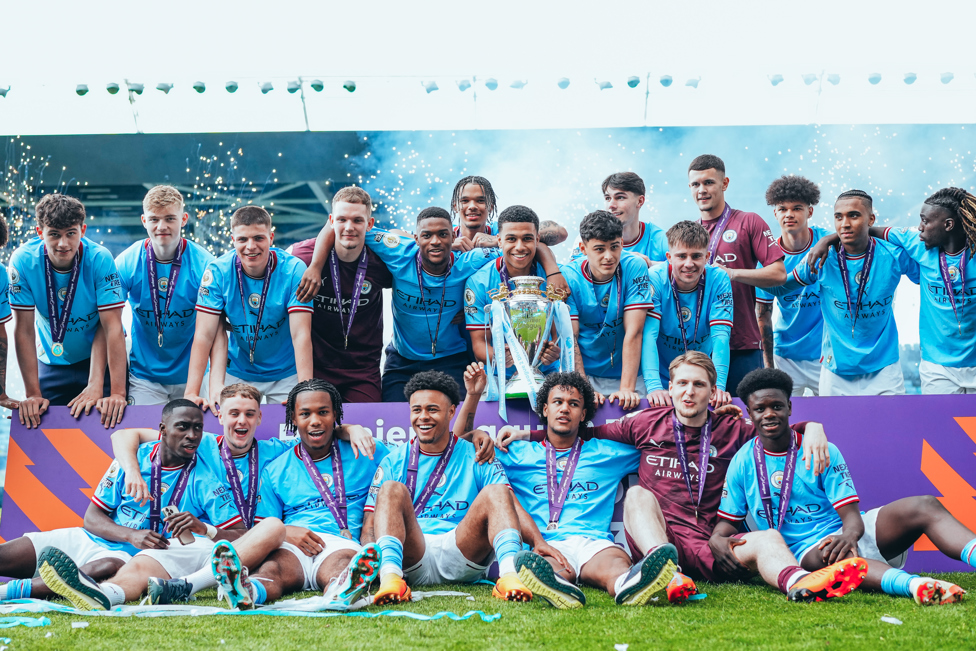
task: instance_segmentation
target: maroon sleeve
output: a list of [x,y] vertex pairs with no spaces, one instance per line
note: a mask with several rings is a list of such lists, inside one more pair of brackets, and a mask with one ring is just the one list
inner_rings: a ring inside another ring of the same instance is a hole
[[768,266],[777,261],[785,258],[785,253],[779,245],[768,224],[758,214],[750,213],[748,224],[749,236],[755,257],[764,266]]
[[292,255],[302,260],[307,265],[310,263],[314,250],[315,239],[309,239],[297,242],[292,247]]
[[592,428],[586,428],[585,432],[581,432],[580,436],[584,440],[588,440],[594,438],[613,441],[634,446],[636,446],[636,436],[634,432],[634,425],[639,419],[639,411],[614,422],[608,423],[604,425]]

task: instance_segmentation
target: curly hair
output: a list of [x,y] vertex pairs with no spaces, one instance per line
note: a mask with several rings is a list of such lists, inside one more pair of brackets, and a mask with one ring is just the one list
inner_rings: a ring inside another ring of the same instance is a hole
[[597,210],[586,215],[580,223],[580,236],[582,241],[587,242],[591,240],[598,240],[604,242],[611,242],[622,237],[622,225],[621,221],[608,211],[602,210]]
[[540,221],[535,211],[526,206],[520,205],[512,205],[503,210],[499,216],[498,221],[499,233],[504,223],[532,223],[538,232],[540,225]]
[[457,382],[450,376],[440,371],[429,370],[414,374],[404,387],[404,396],[408,402],[415,392],[429,390],[440,392],[446,396],[452,405],[456,406],[461,402],[460,389]]
[[454,189],[451,201],[451,215],[455,215],[461,202],[461,195],[465,186],[470,185],[478,185],[482,190],[484,194],[488,216],[489,223],[496,214],[497,204],[497,198],[493,189],[490,183],[486,178],[479,176],[467,176],[458,181]]
[[286,416],[285,427],[286,431],[293,433],[297,430],[294,422],[296,401],[299,394],[305,392],[324,392],[329,394],[331,399],[335,425],[341,425],[343,413],[341,396],[337,388],[329,382],[316,378],[300,381],[289,393],[286,402]]
[[35,208],[35,213],[38,224],[42,228],[48,227],[61,230],[85,223],[86,213],[83,203],[74,197],[58,193],[52,193],[44,196],[37,204]]
[[767,389],[776,389],[784,392],[789,400],[793,390],[793,381],[790,375],[779,369],[771,368],[760,368],[752,371],[745,375],[736,388],[736,395],[748,406],[749,396],[753,393]]
[[976,255],[976,197],[963,189],[956,187],[947,187],[939,190],[925,200],[925,204],[941,207],[950,212],[952,217],[960,220],[964,232],[968,241],[967,245],[971,254]]
[[797,200],[810,206],[816,206],[820,200],[820,191],[817,185],[805,177],[797,175],[785,175],[771,182],[765,194],[767,205],[774,206]]
[[549,395],[553,388],[560,387],[577,390],[582,398],[585,412],[584,423],[591,421],[595,416],[597,408],[595,393],[587,378],[575,371],[570,372],[558,372],[549,374],[545,379],[542,386],[537,393],[536,412],[541,418],[548,401]]
[[857,189],[850,189],[840,194],[835,202],[843,199],[858,198],[864,203],[869,211],[873,211],[873,199],[867,192]]

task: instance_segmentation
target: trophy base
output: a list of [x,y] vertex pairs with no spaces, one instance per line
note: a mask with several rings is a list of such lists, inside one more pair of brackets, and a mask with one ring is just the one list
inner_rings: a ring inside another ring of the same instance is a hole
[[529,381],[536,392],[541,388],[544,380],[544,376],[537,368],[533,368],[531,377],[527,379],[523,378],[517,371],[507,383],[505,391],[506,398],[528,398]]

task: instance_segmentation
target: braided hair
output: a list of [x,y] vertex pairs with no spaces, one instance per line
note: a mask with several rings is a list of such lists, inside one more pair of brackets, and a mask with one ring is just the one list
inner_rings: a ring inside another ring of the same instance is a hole
[[497,199],[494,191],[490,183],[486,178],[479,176],[468,176],[461,179],[456,185],[453,192],[450,209],[452,218],[456,213],[456,207],[460,204],[462,191],[465,186],[471,184],[478,185],[482,190],[484,194],[488,213],[488,223],[491,223],[497,212]]
[[967,240],[967,245],[972,255],[976,255],[976,196],[958,187],[947,187],[939,190],[925,200],[925,204],[941,207],[950,212],[952,217],[960,221]]
[[324,392],[329,394],[331,399],[335,425],[341,425],[343,413],[341,397],[337,388],[329,382],[316,378],[301,381],[289,392],[286,403],[286,415],[285,430],[293,435],[296,431],[294,420],[297,395],[304,392]]
[[867,192],[857,189],[851,189],[842,193],[837,197],[837,201],[844,199],[855,198],[861,198],[869,210],[873,210],[873,199]]

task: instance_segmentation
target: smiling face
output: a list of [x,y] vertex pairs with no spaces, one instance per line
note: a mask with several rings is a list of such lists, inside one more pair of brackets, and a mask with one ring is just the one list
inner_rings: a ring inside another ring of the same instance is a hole
[[233,455],[243,454],[250,450],[257,428],[261,422],[261,416],[260,405],[253,398],[236,395],[224,399],[220,405],[219,419],[224,429],[224,439]]
[[689,291],[698,285],[699,279],[705,268],[707,260],[707,248],[695,248],[681,242],[676,242],[665,255],[671,266],[676,284],[682,291]]
[[464,225],[472,229],[481,229],[487,221],[489,214],[489,209],[486,195],[481,185],[470,183],[462,187],[458,203],[454,208]]
[[700,171],[695,170],[689,171],[689,186],[692,196],[701,212],[706,212],[724,206],[724,193],[728,186],[729,180],[723,173],[716,169],[712,168]]
[[950,227],[955,227],[955,222],[952,218],[952,213],[944,207],[927,204],[923,204],[920,214],[920,222],[918,227],[920,240],[928,249],[943,247],[949,242]]
[[262,277],[265,272],[271,247],[273,243],[274,234],[269,226],[261,224],[237,225],[232,230],[234,247],[241,262],[245,272],[254,277]]
[[374,220],[365,204],[341,201],[333,203],[330,221],[336,236],[335,248],[357,251],[364,245],[366,232],[374,226]]
[[570,437],[575,438],[585,417],[586,411],[583,397],[575,387],[556,386],[551,389],[544,407],[542,417],[547,419],[548,433],[561,437]]
[[303,444],[312,459],[323,458],[330,451],[335,423],[335,416],[330,393],[322,391],[303,391],[295,396],[295,403],[294,424]]
[[716,387],[711,381],[705,369],[697,365],[685,363],[678,366],[674,369],[668,390],[677,413],[683,420],[691,420],[699,416],[706,411],[710,400],[714,397]]
[[171,245],[181,237],[181,232],[188,220],[188,215],[181,204],[175,203],[166,206],[156,207],[147,211],[140,217],[150,239],[155,245],[165,247]]
[[749,394],[747,408],[750,417],[762,438],[771,442],[781,441],[784,436],[789,437],[791,433],[789,418],[791,414],[791,400],[781,389],[763,389]]
[[502,251],[505,262],[510,271],[515,270],[526,270],[534,260],[537,248],[538,238],[538,233],[534,224],[526,222],[506,222],[501,224],[498,236],[499,246]]
[[443,441],[445,436],[450,434],[450,424],[455,412],[455,407],[444,393],[434,390],[423,390],[412,393],[409,401],[411,412],[411,425],[421,444],[435,446]]
[[632,192],[608,186],[604,194],[605,209],[616,217],[625,225],[635,222],[639,219],[639,211],[645,202],[645,196],[636,194]]
[[434,267],[439,267],[448,263],[454,238],[453,228],[450,220],[440,217],[433,217],[419,221],[416,227],[416,238],[423,261]]
[[160,432],[163,443],[172,455],[184,461],[188,461],[193,458],[199,445],[203,432],[203,415],[200,408],[180,407],[173,410],[169,415],[160,425]]
[[63,228],[55,228],[50,226],[36,227],[36,232],[44,241],[49,259],[54,267],[62,270],[71,268],[75,257],[79,249],[82,238],[86,231],[86,224],[81,223]]

